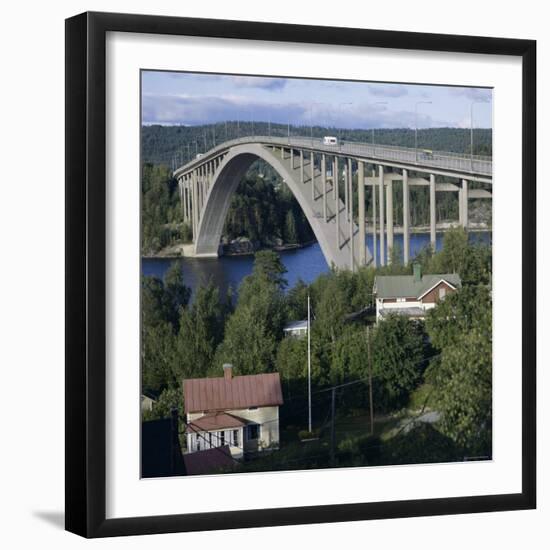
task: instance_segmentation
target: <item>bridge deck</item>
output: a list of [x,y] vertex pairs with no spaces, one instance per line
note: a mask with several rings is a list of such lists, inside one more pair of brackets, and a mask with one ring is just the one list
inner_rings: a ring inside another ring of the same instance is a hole
[[448,152],[428,151],[419,149],[344,141],[336,145],[325,145],[322,139],[317,138],[295,137],[286,138],[263,136],[248,136],[224,142],[209,150],[200,157],[191,161],[177,169],[174,173],[176,177],[191,170],[233,146],[248,143],[253,143],[284,147],[293,147],[300,149],[313,150],[320,153],[357,158],[370,162],[402,166],[410,169],[428,172],[435,171],[442,173],[449,172],[455,175],[488,181],[492,180],[492,157],[462,155]]

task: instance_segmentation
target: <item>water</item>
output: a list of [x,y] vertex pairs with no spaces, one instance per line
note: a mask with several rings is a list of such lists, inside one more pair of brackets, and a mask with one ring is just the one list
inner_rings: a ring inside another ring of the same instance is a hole
[[[252,272],[254,256],[225,256],[218,258],[199,259],[195,258],[181,258],[182,267],[185,284],[193,290],[210,280],[224,292],[230,287],[236,290],[244,277]],[[318,243],[303,248],[285,251],[280,254],[281,259],[287,270],[286,277],[289,288],[293,287],[300,279],[307,283],[311,283],[321,274],[329,271],[329,267],[326,262]],[[142,275],[163,278],[174,259],[162,258],[142,258]],[[411,259],[425,247],[429,245],[429,234],[411,234],[410,241],[410,253]],[[491,243],[491,232],[471,232],[469,241]],[[403,238],[402,234],[395,234],[394,239],[394,244],[403,250]],[[440,250],[443,240],[443,233],[436,233],[436,249]],[[372,252],[372,236],[368,235],[367,244]]]

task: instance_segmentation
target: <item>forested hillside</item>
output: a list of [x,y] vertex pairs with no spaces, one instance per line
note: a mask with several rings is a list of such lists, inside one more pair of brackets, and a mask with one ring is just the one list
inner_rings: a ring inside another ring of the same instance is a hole
[[[269,135],[269,125],[265,122],[231,122],[199,126],[165,126],[155,125],[142,127],[142,161],[157,164],[163,163],[171,167],[174,159],[181,163],[193,158],[196,154],[204,151],[228,139],[250,135]],[[418,146],[435,150],[470,154],[470,130],[458,128],[418,129]],[[290,135],[295,136],[308,136],[321,137],[327,135],[335,135],[344,140],[352,141],[371,142],[372,138],[371,130],[356,129],[346,130],[316,126],[312,128],[308,126],[290,126]],[[379,144],[410,147],[414,147],[414,130],[407,128],[377,129],[374,134],[375,142]],[[474,129],[474,154],[492,155],[492,129]],[[289,128],[285,125],[271,123],[271,136],[287,136]]]

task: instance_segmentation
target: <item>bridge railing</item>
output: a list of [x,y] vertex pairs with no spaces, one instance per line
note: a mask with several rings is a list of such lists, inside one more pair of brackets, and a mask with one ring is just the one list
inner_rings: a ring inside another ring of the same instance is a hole
[[341,141],[335,145],[324,144],[321,138],[293,137],[247,136],[224,142],[209,150],[198,158],[192,160],[176,170],[175,174],[182,173],[235,145],[250,143],[259,143],[280,146],[312,149],[330,154],[344,154],[382,161],[394,161],[426,168],[430,167],[461,172],[492,176],[492,157],[467,155],[449,152],[444,152],[393,146],[346,141]]

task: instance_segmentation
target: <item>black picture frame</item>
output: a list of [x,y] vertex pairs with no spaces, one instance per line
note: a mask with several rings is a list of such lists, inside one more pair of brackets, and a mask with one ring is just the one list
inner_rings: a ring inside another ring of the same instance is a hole
[[[66,409],[66,530],[87,537],[98,537],[331,522],[529,509],[536,507],[536,175],[536,41],[525,40],[281,24],[106,13],[84,13],[66,20]],[[329,505],[112,519],[106,519],[106,440],[106,361],[106,211],[105,94],[106,88],[105,43],[107,31],[341,45],[518,56],[522,61],[522,205],[522,403],[522,489],[520,493],[480,496],[337,505]]]

